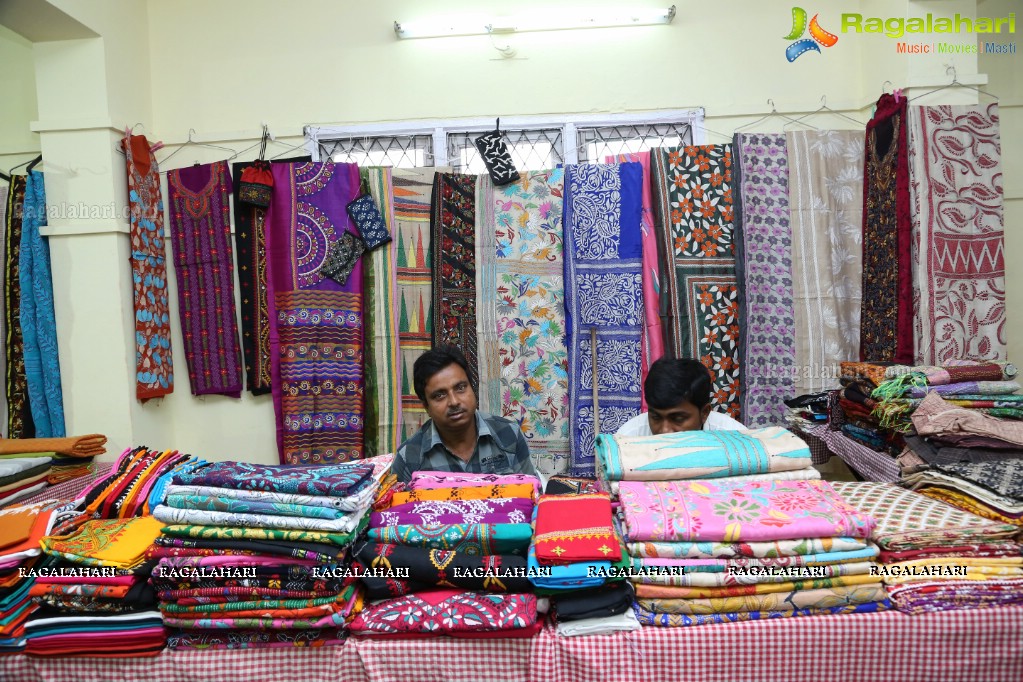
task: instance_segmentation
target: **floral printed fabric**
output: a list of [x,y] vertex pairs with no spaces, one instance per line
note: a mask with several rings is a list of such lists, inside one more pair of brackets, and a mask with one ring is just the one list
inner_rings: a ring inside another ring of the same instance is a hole
[[343,533],[349,533],[357,527],[364,515],[354,513],[335,519],[312,518],[301,516],[285,516],[260,513],[244,513],[173,508],[165,505],[159,505],[152,511],[155,517],[168,524],[185,524],[215,526],[227,526],[257,528],[270,528],[325,531]]
[[568,369],[565,323],[563,234],[562,221],[564,182],[564,169],[524,172],[518,181],[496,188],[488,177],[481,177],[477,190],[477,326],[480,378],[479,397],[481,410],[519,422],[537,469],[547,476],[567,471],[569,466]]
[[392,527],[370,528],[367,534],[368,539],[373,542],[395,544],[433,549],[441,549],[476,555],[495,555],[512,554],[525,555],[533,534],[532,526],[526,523],[510,524],[467,524],[413,525]]
[[773,593],[710,598],[670,599],[637,599],[637,603],[647,612],[697,615],[721,613],[765,611],[769,612],[790,611],[806,608],[818,609],[878,602],[886,599],[885,589],[879,581],[869,585],[838,586],[826,588],[794,590],[788,593]]
[[570,430],[573,475],[592,475],[594,470],[594,440],[597,432],[612,433],[640,411],[642,296],[641,192],[642,168],[638,163],[570,165],[566,169],[565,226],[565,281],[572,283],[566,290],[566,325],[568,332]]
[[804,607],[787,611],[754,611],[704,614],[697,615],[656,613],[649,611],[638,603],[635,607],[637,617],[642,625],[650,625],[676,627],[746,621],[799,616],[832,615],[859,613],[873,613],[887,610],[892,606],[887,598],[879,601],[865,604],[845,604],[820,608]]
[[391,507],[387,510],[373,513],[370,519],[370,526],[376,528],[386,526],[457,524],[480,523],[529,523],[533,509],[533,501],[527,498],[493,498],[476,500],[436,501],[413,502]]
[[[790,581],[791,577],[784,574],[758,573],[734,574],[727,571],[717,572],[697,572],[693,571],[680,575],[672,575],[661,573],[646,574],[637,576],[632,581],[643,584],[673,587],[698,588],[718,588],[757,585],[772,585]],[[860,561],[860,562],[820,564],[816,567],[815,574],[827,579],[851,576],[868,576],[877,564],[871,561]]]
[[1005,358],[1005,284],[1003,198],[998,103],[988,105],[912,107],[909,114],[909,164],[913,243],[912,257],[916,362],[932,364],[964,359],[987,360]]
[[619,488],[629,542],[653,541],[766,541],[813,537],[868,537],[874,526],[873,519],[847,503],[825,481],[791,481],[717,482],[705,481],[649,482],[623,481]]
[[789,170],[789,203],[792,238],[793,300],[796,327],[795,366],[798,371],[795,393],[812,393],[839,387],[835,364],[859,356],[860,332],[864,135],[856,131],[800,131],[786,134]]
[[269,514],[279,516],[291,516],[321,519],[338,519],[349,515],[344,511],[328,507],[279,503],[267,501],[244,500],[228,497],[219,497],[168,495],[165,501],[166,505],[173,508],[253,514]]
[[200,497],[204,499],[215,499],[222,503],[227,503],[226,499],[263,504],[274,504],[286,506],[319,507],[346,512],[362,509],[369,505],[375,497],[377,490],[371,485],[364,486],[355,494],[345,497],[338,497],[311,495],[302,495],[256,490],[238,490],[213,486],[171,485],[166,488],[166,496]]
[[727,542],[653,542],[631,543],[627,547],[631,555],[638,557],[663,558],[714,558],[727,559],[743,557],[756,558],[772,558],[834,552],[858,551],[867,548],[866,540],[844,537],[833,538],[805,538],[764,542],[731,543]]
[[539,480],[531,476],[520,474],[506,474],[502,475],[474,473],[429,471],[421,470],[412,473],[409,486],[413,490],[430,489],[452,487],[468,487],[527,483],[534,486],[535,494],[539,496]]
[[602,435],[597,438],[597,454],[601,475],[608,480],[666,480],[728,477],[793,471],[810,467],[810,452],[805,442],[785,429],[776,427],[742,431],[696,431],[647,436],[625,437]]
[[370,483],[374,465],[368,463],[322,466],[288,465],[260,465],[242,462],[216,462],[185,473],[175,473],[171,483],[179,485],[195,485],[296,494],[325,495],[341,497],[354,494]]
[[795,344],[791,331],[795,326],[791,280],[793,271],[789,200],[787,147],[784,135],[738,134],[734,139],[736,190],[735,235],[737,280],[745,305],[740,308],[739,322],[738,359],[740,369],[742,422],[749,427],[783,425],[786,412],[784,401],[795,395]]
[[740,418],[739,311],[733,227],[732,145],[705,145],[655,150],[652,154],[654,191],[656,195],[658,226],[666,260],[664,267],[670,276],[665,277],[662,288],[663,312],[669,319],[666,329],[669,347],[676,357],[693,357],[701,360],[713,377],[712,403],[735,418]]
[[495,594],[440,590],[403,596],[365,607],[351,623],[350,630],[353,634],[373,634],[483,632],[514,630],[530,627],[537,620],[536,597],[531,594]]

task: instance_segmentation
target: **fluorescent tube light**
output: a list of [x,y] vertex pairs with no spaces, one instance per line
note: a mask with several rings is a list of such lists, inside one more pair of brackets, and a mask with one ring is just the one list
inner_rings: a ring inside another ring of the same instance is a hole
[[672,23],[676,13],[676,6],[665,8],[613,8],[605,10],[566,12],[546,12],[534,15],[504,17],[470,16],[430,19],[411,22],[394,22],[394,30],[397,37],[402,39],[514,33],[532,31],[547,31],[651,25]]

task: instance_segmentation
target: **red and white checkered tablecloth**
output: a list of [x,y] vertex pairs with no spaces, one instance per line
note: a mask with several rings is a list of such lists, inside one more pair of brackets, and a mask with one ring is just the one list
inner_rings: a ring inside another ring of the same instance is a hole
[[832,452],[842,458],[849,467],[853,469],[867,480],[881,482],[897,482],[900,478],[900,469],[895,459],[889,455],[876,451],[849,438],[839,431],[832,431],[825,425],[815,427],[807,433],[812,437],[816,437],[824,441]]
[[678,628],[647,627],[635,632],[603,636],[561,637],[550,626],[530,640],[349,640],[341,647],[239,651],[166,651],[154,659],[31,659],[24,656],[0,657],[0,680],[7,682],[176,681],[282,682],[286,680],[404,682],[432,680],[478,682],[483,680],[555,682],[687,680],[769,681],[888,682],[927,680],[954,682],[1023,680],[1023,605],[982,610],[965,610],[908,616],[898,612],[810,617]]

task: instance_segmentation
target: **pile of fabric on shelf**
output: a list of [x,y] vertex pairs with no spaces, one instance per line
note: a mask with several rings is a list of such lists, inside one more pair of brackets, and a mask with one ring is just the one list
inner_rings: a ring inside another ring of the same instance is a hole
[[32,495],[47,487],[47,477],[50,473],[52,456],[39,456],[37,457],[10,457],[0,459],[0,506],[12,503],[18,500]]
[[31,505],[19,505],[0,510],[0,653],[16,653],[25,649],[24,625],[29,615],[39,608],[39,604],[31,598],[30,592],[34,583],[34,571],[51,566],[55,562],[41,551],[40,540],[52,530],[53,526],[69,514],[75,514],[73,505],[54,503],[39,503]]
[[476,638],[530,637],[542,627],[537,600],[527,576],[526,554],[532,537],[531,520],[540,482],[532,476],[416,471],[407,487],[396,483],[379,498],[370,519],[367,541],[353,550],[368,602],[349,626],[353,636],[411,637],[443,635]]
[[606,633],[638,629],[640,625],[632,609],[634,591],[627,579],[631,561],[614,522],[610,495],[580,481],[580,490],[566,490],[563,482],[553,478],[537,506],[534,539],[529,553],[530,578],[539,593],[551,595],[554,616],[560,634],[568,636]]
[[856,483],[834,482],[833,487],[847,502],[877,521],[870,538],[881,548],[879,571],[895,608],[910,613],[974,608],[1023,603],[1023,560],[1020,543],[1014,540],[1019,527],[986,519],[892,484],[865,482]]
[[368,523],[368,513],[393,457],[386,456],[344,464],[319,466],[303,465],[269,466],[227,461],[208,464],[174,475],[163,502],[152,511],[165,527],[147,556],[156,561],[152,579],[165,625],[174,629],[167,642],[171,648],[256,648],[322,645],[341,641],[345,625],[361,607],[362,597],[357,581],[350,576],[349,547]]
[[870,573],[878,548],[867,541],[874,521],[848,504],[824,481],[766,481],[692,480],[688,481],[623,481],[620,494],[629,550],[636,559],[637,616],[644,625],[682,626],[809,615],[873,612],[889,608],[881,580]]
[[0,439],[0,507],[39,492],[49,485],[55,485],[71,479],[89,474],[93,469],[93,458],[105,453],[106,437],[98,433],[77,437],[26,439]]

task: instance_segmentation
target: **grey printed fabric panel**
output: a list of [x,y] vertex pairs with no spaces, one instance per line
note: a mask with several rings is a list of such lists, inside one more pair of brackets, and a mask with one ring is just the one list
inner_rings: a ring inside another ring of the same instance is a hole
[[501,186],[517,181],[520,177],[505,143],[504,142],[499,131],[495,130],[487,133],[475,139],[474,143],[482,157],[494,185]]

